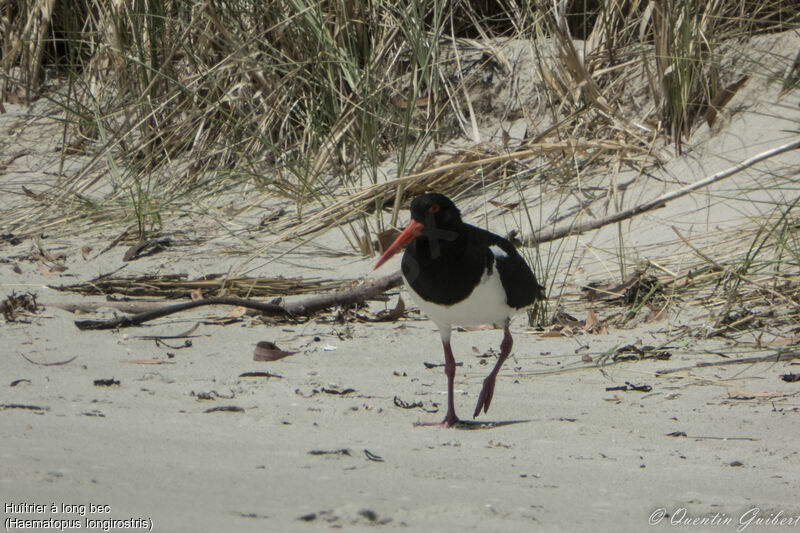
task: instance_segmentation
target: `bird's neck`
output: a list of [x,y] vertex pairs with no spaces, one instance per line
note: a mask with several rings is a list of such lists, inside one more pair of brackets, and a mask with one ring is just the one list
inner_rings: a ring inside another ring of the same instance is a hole
[[448,257],[457,257],[464,248],[467,240],[464,232],[452,230],[438,229],[433,232],[420,235],[413,243],[415,249],[414,252],[418,260],[426,262],[435,262],[443,256]]

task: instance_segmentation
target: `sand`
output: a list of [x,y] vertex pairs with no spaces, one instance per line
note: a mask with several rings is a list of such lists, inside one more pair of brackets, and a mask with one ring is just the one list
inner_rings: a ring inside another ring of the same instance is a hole
[[[779,378],[799,368],[787,361],[700,367],[663,374],[657,372],[777,351],[768,347],[758,351],[719,337],[679,336],[682,326],[698,332],[714,322],[714,307],[678,301],[665,320],[609,330],[606,334],[544,337],[521,317],[513,321],[514,351],[499,378],[490,411],[466,428],[415,427],[415,421],[437,421],[444,415],[445,383],[442,367],[426,368],[425,363],[443,363],[439,337],[432,323],[415,313],[407,292],[392,291],[389,303],[371,302],[370,311],[391,308],[401,294],[413,312],[399,322],[331,321],[329,315],[298,324],[267,325],[248,317],[223,326],[211,320],[231,310],[204,308],[120,331],[78,331],[73,320],[97,316],[76,316],[52,306],[19,322],[1,322],[0,377],[0,487],[4,525],[9,531],[73,520],[84,528],[146,526],[155,531],[293,531],[391,529],[414,531],[645,531],[651,526],[697,531],[800,531],[799,385]],[[253,269],[250,274],[352,279],[372,276],[373,259],[353,252],[337,231],[315,236],[309,246],[279,257],[273,251],[244,265],[244,255],[229,252],[245,241],[268,242],[269,234],[233,234],[229,225],[197,215],[169,221],[188,241],[128,265],[126,273],[205,273]],[[792,138],[800,116],[797,91],[778,98],[778,87],[760,78],[747,85],[728,107],[737,110],[717,132],[704,126],[693,137],[685,155],[671,158],[656,181],[633,181],[624,198],[627,206],[693,181]],[[674,224],[690,235],[731,235],[766,194],[796,195],[796,190],[766,187],[775,176],[790,176],[800,161],[795,151],[725,182],[708,194],[694,195],[626,224],[628,256],[668,262],[680,255],[700,261],[670,229]],[[42,303],[83,299],[45,287],[88,280],[122,266],[123,245],[97,255],[117,234],[107,229],[42,239],[45,248],[66,253],[66,272],[44,272],[29,258],[33,240],[0,244],[0,287],[3,293],[33,291]],[[578,262],[552,271],[551,298],[565,285],[562,307],[582,319],[587,315],[577,287],[586,279],[612,280],[615,226],[567,241]],[[457,413],[468,420],[502,336],[500,330],[454,332]],[[644,359],[585,370],[587,356],[594,360],[627,344],[661,346],[672,355],[668,360]],[[49,152],[31,145],[31,153],[0,177],[8,190],[34,178],[19,169],[31,158],[45,162]],[[266,339],[298,354],[273,362],[253,362],[254,345]],[[518,221],[494,210],[488,226],[501,232]],[[476,197],[461,206],[472,222],[483,222]],[[198,324],[189,339],[151,339],[182,333]],[[7,104],[12,116],[25,117],[25,109]],[[241,377],[245,372],[270,372],[274,377]],[[647,390],[606,390],[628,383]],[[543,257],[553,257],[557,249],[542,246]],[[92,246],[88,261],[80,251],[83,246]],[[394,258],[381,273],[398,268]],[[765,333],[756,328],[744,341]]]

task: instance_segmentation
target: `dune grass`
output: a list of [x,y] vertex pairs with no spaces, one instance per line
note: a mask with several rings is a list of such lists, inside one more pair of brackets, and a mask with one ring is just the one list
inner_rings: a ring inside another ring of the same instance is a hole
[[[374,253],[373,234],[398,223],[398,214],[413,194],[432,188],[463,198],[480,193],[490,200],[512,191],[523,205],[522,227],[532,234],[550,222],[530,213],[538,204],[530,195],[531,186],[563,191],[564,198],[593,194],[584,184],[594,176],[610,174],[613,208],[622,209],[616,178],[623,167],[642,173],[661,164],[654,147],[671,145],[677,155],[703,121],[712,122],[745,77],[775,77],[755,63],[733,72],[723,64],[725,42],[800,28],[800,8],[779,0],[697,1],[474,2],[357,0],[347,2],[222,0],[198,3],[179,0],[74,1],[8,0],[0,4],[3,101],[47,102],[62,125],[59,178],[45,194],[27,199],[26,209],[0,215],[5,226],[19,235],[33,235],[45,228],[81,228],[81,222],[121,224],[143,237],[160,229],[169,214],[199,208],[226,191],[242,187],[292,201],[295,213],[271,225],[271,244],[340,225],[357,252]],[[480,110],[491,93],[491,77],[519,80],[510,46],[522,42],[536,58],[537,108],[506,109],[508,119],[525,118],[531,125],[522,144],[498,146],[481,137],[485,122]],[[774,206],[781,214],[739,258],[738,271],[750,274],[768,263],[778,274],[798,261],[793,205]],[[545,280],[572,262],[573,249],[560,249],[538,268]],[[629,274],[631,263],[620,224],[616,264],[622,279]],[[787,92],[797,88],[800,68],[795,58],[777,80]],[[469,139],[473,145],[446,152],[440,148],[454,138]],[[647,83],[637,95],[630,89],[643,72]],[[71,158],[77,161],[68,173],[64,162]],[[770,261],[762,262],[766,250],[773,250]]]

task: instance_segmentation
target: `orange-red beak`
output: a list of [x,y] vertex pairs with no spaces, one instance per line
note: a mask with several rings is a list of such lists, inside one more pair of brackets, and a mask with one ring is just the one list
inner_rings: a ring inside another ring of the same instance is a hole
[[373,269],[377,269],[395,254],[406,246],[421,233],[424,227],[423,224],[412,219],[404,230],[386,250],[378,260]]

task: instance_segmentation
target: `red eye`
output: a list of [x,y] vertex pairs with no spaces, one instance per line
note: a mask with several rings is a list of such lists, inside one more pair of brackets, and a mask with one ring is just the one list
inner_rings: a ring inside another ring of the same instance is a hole
[[440,208],[440,205],[438,204],[433,204],[429,209],[429,210],[431,213],[435,213],[439,212]]

